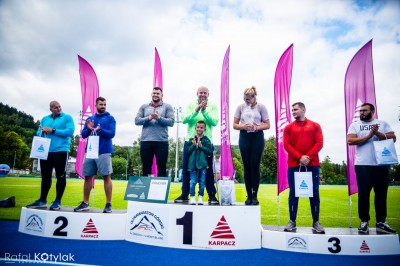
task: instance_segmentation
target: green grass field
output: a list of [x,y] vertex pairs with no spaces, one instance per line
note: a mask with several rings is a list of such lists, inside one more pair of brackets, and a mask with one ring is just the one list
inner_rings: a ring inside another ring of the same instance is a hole
[[[17,207],[13,208],[0,208],[0,219],[15,220],[19,220],[21,208],[39,198],[41,178],[22,178],[24,177],[10,178],[0,178],[0,199],[7,198],[15,195]],[[325,186],[320,186],[321,205],[320,222],[325,227],[350,227],[349,200],[347,192],[347,186]],[[259,200],[261,204],[261,223],[265,225],[278,225],[278,201],[276,185],[260,185]],[[388,210],[387,221],[391,227],[400,232],[400,187],[396,186],[390,186],[388,194]],[[83,180],[75,179],[67,179],[67,187],[62,202],[63,206],[75,207],[82,201],[83,193]],[[127,203],[124,199],[127,181],[113,181],[113,209],[127,209]],[[304,198],[300,198],[297,220],[297,226],[311,226],[312,221],[308,199]],[[279,196],[280,206],[280,225],[285,225],[289,218],[287,202],[288,194],[288,190],[286,190]],[[95,208],[103,209],[105,201],[103,185],[102,180],[96,180],[94,195]],[[359,223],[357,208],[357,193],[351,197],[352,203],[351,209],[352,217],[352,227],[358,227]],[[236,191],[237,202],[243,203],[246,198],[244,184],[236,184]],[[173,200],[180,195],[181,183],[172,183],[169,195],[169,200]],[[372,191],[371,196],[371,219],[370,223],[371,227],[375,227],[375,215]],[[53,184],[48,197],[48,202],[52,202],[55,197],[55,179],[53,179]]]

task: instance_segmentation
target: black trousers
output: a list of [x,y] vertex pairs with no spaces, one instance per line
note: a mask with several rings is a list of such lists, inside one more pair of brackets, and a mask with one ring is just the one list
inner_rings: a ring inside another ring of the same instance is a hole
[[387,214],[387,193],[389,184],[389,180],[390,166],[375,166],[355,165],[355,169],[358,187],[358,207],[359,217],[361,221],[370,221],[369,209],[370,211],[370,193],[373,187],[374,188],[375,196],[374,201],[376,216],[376,222],[385,222]]
[[239,137],[239,147],[243,163],[244,169],[244,177],[247,195],[251,197],[252,193],[255,193],[256,196],[258,191],[260,180],[260,167],[261,159],[264,148],[264,135],[263,131],[253,132],[248,133],[247,131],[241,129]]
[[65,190],[66,184],[66,168],[68,160],[68,152],[49,152],[47,160],[40,160],[41,174],[42,178],[41,183],[41,190],[40,201],[47,201],[47,197],[52,184],[52,174],[54,168],[57,180],[56,187],[56,199],[61,201],[63,195]]
[[163,177],[167,177],[166,168],[167,160],[168,158],[169,146],[168,142],[152,141],[142,141],[140,148],[140,154],[142,162],[142,166],[143,176],[147,176],[151,174],[152,165],[154,156],[156,157],[158,176]]

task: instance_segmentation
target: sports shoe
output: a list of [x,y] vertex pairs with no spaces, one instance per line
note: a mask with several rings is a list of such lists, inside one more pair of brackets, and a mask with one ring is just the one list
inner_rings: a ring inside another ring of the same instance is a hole
[[312,230],[316,233],[321,234],[325,234],[325,230],[319,222],[320,221],[315,221],[317,222],[314,222],[312,226]]
[[257,197],[253,197],[252,201],[252,205],[259,205],[259,201],[258,201]]
[[203,197],[202,196],[198,196],[198,205],[203,205],[204,204],[203,201]]
[[106,203],[105,208],[104,207],[103,213],[111,213],[112,212],[112,208],[111,203]]
[[41,201],[40,199],[28,205],[26,205],[27,208],[38,209],[46,209],[47,207],[47,201]]
[[196,201],[195,196],[191,196],[190,199],[189,204],[192,205],[196,205]]
[[368,224],[369,223],[365,221],[361,221],[360,225],[358,229],[358,232],[361,233],[365,234],[369,232]]
[[291,220],[289,220],[289,221],[285,227],[284,230],[286,232],[291,232],[296,230],[296,222]]
[[208,204],[211,205],[219,205],[219,201],[218,200],[215,196],[215,194],[211,194],[213,195],[209,195]]
[[246,202],[245,200],[245,205],[252,205],[252,198],[251,197],[247,197]]
[[376,223],[376,228],[377,232],[381,233],[390,234],[396,234],[397,232],[393,229],[385,222],[380,222]]
[[185,196],[181,195],[173,201],[175,202],[173,203],[188,203],[189,201],[189,200],[188,196]]
[[60,200],[55,199],[57,200],[53,201],[52,205],[50,206],[50,210],[58,210],[56,211],[60,210],[61,204]]
[[89,206],[89,204],[83,201],[82,201],[78,207],[74,208],[74,212],[78,212],[87,211],[90,209]]

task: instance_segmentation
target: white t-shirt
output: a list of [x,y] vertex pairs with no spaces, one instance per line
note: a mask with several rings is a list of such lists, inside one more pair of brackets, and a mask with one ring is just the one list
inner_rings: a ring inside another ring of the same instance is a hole
[[[373,165],[371,166],[378,165],[375,157],[375,153],[373,145],[373,141],[377,141],[380,139],[376,136],[374,136],[368,140],[368,141],[358,145],[356,145],[356,153],[354,165]],[[377,131],[384,133],[393,132],[389,124],[384,121],[375,119],[370,122],[358,121],[351,124],[348,130],[347,134],[355,134],[359,137],[364,137],[368,135],[373,125],[379,124],[379,130]]]
[[240,124],[252,124],[259,125],[264,121],[269,120],[269,117],[268,112],[266,108],[263,104],[258,103],[252,108],[251,108],[244,103],[238,106],[234,115],[234,117],[239,119],[240,120]]

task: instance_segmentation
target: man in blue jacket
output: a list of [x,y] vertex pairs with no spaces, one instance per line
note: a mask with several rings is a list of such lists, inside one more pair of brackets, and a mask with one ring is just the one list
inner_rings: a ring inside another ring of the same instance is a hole
[[46,138],[50,138],[51,140],[48,156],[47,160],[40,160],[41,174],[42,177],[40,198],[34,202],[26,206],[28,208],[47,208],[47,196],[52,184],[52,174],[54,168],[55,170],[57,180],[56,187],[56,198],[50,207],[50,210],[59,210],[61,206],[61,201],[66,185],[66,168],[68,160],[68,154],[70,150],[70,142],[75,130],[74,122],[71,116],[62,112],[62,109],[59,102],[55,101],[50,101],[50,108],[51,114],[42,118],[37,134],[39,136],[43,134]]
[[109,112],[106,112],[106,99],[102,97],[98,97],[96,100],[96,106],[97,112],[95,115],[88,118],[84,127],[81,133],[82,138],[88,138],[94,131],[99,137],[99,152],[98,159],[90,159],[85,157],[83,165],[82,173],[85,177],[84,188],[84,198],[80,205],[73,210],[77,212],[85,211],[89,210],[89,198],[91,190],[93,186],[93,181],[92,176],[95,176],[99,172],[103,178],[104,182],[104,188],[106,196],[106,204],[103,213],[112,213],[111,199],[112,197],[112,184],[111,175],[113,171],[112,166],[111,155],[114,151],[113,150],[112,138],[114,138],[116,130],[116,122],[113,116],[111,116]]

